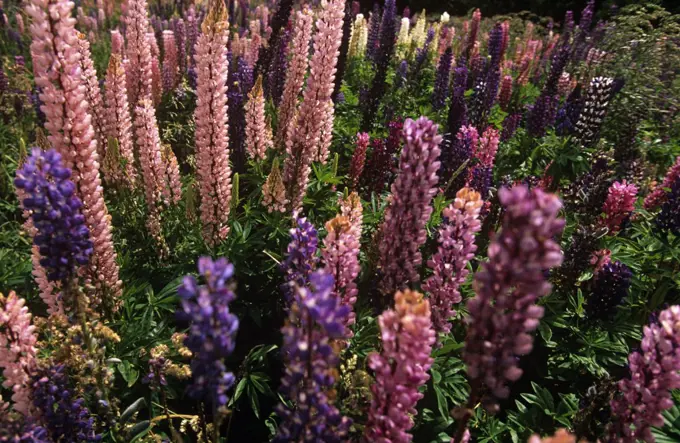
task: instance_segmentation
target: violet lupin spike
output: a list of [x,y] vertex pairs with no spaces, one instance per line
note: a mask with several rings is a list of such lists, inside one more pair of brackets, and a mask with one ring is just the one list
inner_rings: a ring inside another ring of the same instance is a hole
[[295,221],[297,226],[290,230],[291,240],[287,248],[286,257],[285,261],[280,266],[285,277],[285,282],[281,287],[286,298],[287,303],[292,303],[294,296],[294,285],[303,287],[307,285],[309,281],[309,275],[316,270],[318,262],[317,252],[318,248],[318,240],[317,231],[313,225],[305,218],[296,217]]
[[371,387],[373,395],[364,432],[365,441],[397,442],[406,443],[411,442],[413,437],[408,431],[413,427],[413,418],[417,413],[416,404],[424,396],[418,389],[430,379],[428,373],[433,361],[430,355],[435,339],[435,333],[432,327],[429,302],[423,298],[422,294],[411,290],[395,293],[395,308],[384,311],[378,318],[381,333],[382,349],[380,353],[371,353],[368,357],[368,364],[375,374],[375,383]]
[[664,419],[661,413],[674,405],[670,390],[680,388],[680,306],[675,305],[661,312],[657,321],[645,326],[640,351],[634,351],[629,355],[628,362],[630,376],[618,382],[619,394],[611,403],[613,418],[609,427],[609,441],[625,443],[634,443],[640,440],[647,442],[655,442],[651,427],[663,427]]
[[279,443],[295,441],[326,442],[346,442],[351,421],[342,415],[333,403],[333,397],[329,394],[335,380],[334,373],[338,364],[338,352],[332,345],[332,341],[343,338],[349,307],[342,304],[333,291],[333,277],[321,270],[311,274],[309,287],[293,284],[293,305],[289,311],[289,317],[282,329],[283,337],[283,346],[286,363],[280,389],[285,396],[294,403],[292,408],[282,403],[275,408],[282,420],[273,441]]
[[[396,4],[395,0],[385,0],[379,34],[380,40],[377,49],[368,47],[368,58],[371,58],[371,54],[375,53],[376,72],[368,96],[368,102],[364,110],[362,118],[361,130],[367,132],[370,130],[376,116],[381,101],[384,95],[386,86],[385,81],[391,58],[394,51],[396,31]],[[371,28],[368,33],[373,33],[378,19],[371,21]],[[377,10],[374,7],[374,16]]]
[[380,246],[379,268],[381,275],[379,286],[382,293],[386,295],[419,281],[418,269],[423,260],[419,249],[424,243],[427,237],[425,226],[432,212],[431,201],[435,194],[438,177],[441,136],[437,134],[438,126],[425,117],[421,117],[416,121],[408,119],[404,122],[403,135],[405,143],[401,152],[398,177],[391,187],[392,200],[386,210],[384,220],[380,228],[383,236]]
[[[551,286],[546,279],[545,270],[559,266],[562,260],[562,256],[559,245],[552,239],[561,232],[564,226],[564,220],[557,217],[561,204],[558,198],[537,188],[530,190],[522,184],[511,189],[501,188],[498,193],[500,201],[506,211],[500,232],[493,240],[488,251],[489,259],[476,274],[474,288],[477,295],[468,301],[467,306],[470,314],[464,356],[472,389],[470,405],[482,400],[488,410],[494,411],[498,409],[497,400],[507,398],[510,392],[507,383],[518,380],[522,374],[517,357],[530,353],[534,344],[530,333],[536,328],[543,313],[543,308],[536,305],[537,300],[550,292]],[[485,398],[480,398],[483,385],[489,392]]]
[[292,211],[300,209],[306,192],[312,161],[317,152],[321,140],[320,136],[328,119],[324,114],[328,112],[327,105],[332,105],[331,97],[334,81],[335,66],[342,33],[342,21],[344,13],[344,0],[330,0],[325,5],[317,22],[318,31],[314,38],[314,52],[310,64],[310,74],[300,107],[296,123],[287,128],[291,135],[287,136],[286,149],[288,153],[284,166],[284,180],[287,190],[287,197]]
[[[33,39],[31,46],[35,83],[43,91],[40,95],[46,119],[45,127],[49,133],[48,139],[54,148],[62,155],[65,167],[72,168],[76,191],[83,203],[83,211],[94,245],[94,252],[88,264],[87,273],[100,294],[110,296],[111,306],[117,306],[117,300],[122,293],[122,282],[118,279],[119,270],[113,245],[111,220],[104,200],[92,120],[81,75],[78,37],[74,27],[75,19],[71,17],[73,3],[66,0],[34,0],[26,5],[26,12],[32,18],[31,31]],[[99,297],[91,299],[95,306],[100,302]]]
[[434,109],[440,109],[444,107],[446,103],[446,99],[448,98],[450,73],[453,60],[452,48],[447,48],[440,58],[437,71],[432,99]]
[[188,394],[194,398],[207,400],[220,413],[224,413],[228,401],[227,390],[234,384],[234,376],[226,367],[225,360],[234,350],[239,323],[238,318],[230,311],[230,305],[236,297],[233,288],[232,279],[235,267],[223,258],[213,260],[208,257],[201,257],[198,261],[198,271],[205,279],[205,285],[200,285],[194,277],[189,275],[184,277],[183,282],[178,291],[181,301],[181,307],[177,313],[178,317],[190,323],[190,327],[184,343],[192,352],[193,358],[191,363],[192,375],[192,383],[188,389]]
[[201,201],[200,207],[203,237],[207,244],[212,245],[226,238],[229,230],[228,221],[230,210],[232,182],[229,161],[229,137],[227,95],[228,61],[227,54],[227,45],[229,36],[226,12],[223,2],[214,2],[202,25],[202,31],[195,48],[197,80],[197,104],[195,112],[196,129],[195,134],[197,157],[197,168]]
[[21,192],[23,209],[30,211],[33,243],[38,249],[40,264],[46,272],[47,280],[53,282],[64,288],[77,276],[78,267],[86,265],[91,257],[93,250],[90,234],[81,211],[83,202],[75,195],[76,186],[71,179],[72,171],[63,165],[62,156],[53,149],[44,152],[38,148],[33,148],[31,153],[17,173],[14,183]]
[[458,288],[466,280],[468,273],[467,265],[474,256],[477,247],[475,243],[475,234],[481,230],[481,224],[479,217],[483,202],[479,193],[469,188],[462,188],[456,195],[453,203],[442,211],[443,221],[438,231],[438,250],[428,262],[428,267],[433,270],[433,274],[423,283],[423,290],[429,294],[429,300],[432,311],[432,319],[435,331],[446,334],[452,329],[449,320],[457,314],[453,306],[463,301]]

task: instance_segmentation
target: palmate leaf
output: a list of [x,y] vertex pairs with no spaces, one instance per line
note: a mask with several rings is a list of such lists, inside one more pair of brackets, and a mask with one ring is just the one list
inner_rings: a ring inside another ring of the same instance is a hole
[[661,428],[652,428],[652,433],[658,443],[674,443],[680,441],[680,407],[674,405],[671,409],[667,410],[662,413],[664,420],[664,426]]

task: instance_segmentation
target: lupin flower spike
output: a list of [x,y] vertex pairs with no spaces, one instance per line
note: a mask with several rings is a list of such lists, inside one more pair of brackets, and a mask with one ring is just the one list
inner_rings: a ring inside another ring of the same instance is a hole
[[325,271],[334,277],[333,294],[339,298],[343,306],[347,306],[350,310],[345,323],[346,328],[345,337],[349,338],[353,335],[349,327],[355,323],[356,314],[352,310],[357,299],[358,289],[355,281],[359,274],[361,267],[359,260],[360,238],[356,236],[356,228],[355,230],[348,216],[339,215],[325,224],[327,234],[323,241],[324,247],[321,252]]
[[380,354],[374,352],[368,356],[368,364],[375,374],[375,383],[371,387],[373,396],[368,414],[368,422],[365,427],[364,436],[367,441],[398,442],[406,443],[412,441],[412,436],[408,431],[413,427],[413,418],[417,413],[415,406],[424,395],[418,389],[430,379],[428,373],[433,361],[430,355],[435,339],[435,333],[432,327],[429,304],[420,293],[409,290],[395,293],[395,307],[383,312],[378,319],[381,334],[382,350]]
[[273,144],[268,132],[265,117],[265,107],[264,94],[262,84],[262,77],[258,76],[254,86],[248,95],[248,101],[246,104],[246,150],[250,158],[256,161],[264,160],[266,157],[267,150],[271,148]]
[[629,355],[628,362],[630,377],[622,379],[618,384],[620,394],[610,403],[613,417],[609,429],[610,442],[634,443],[640,440],[653,443],[655,439],[651,431],[652,426],[661,427],[665,424],[661,413],[673,406],[670,390],[680,388],[680,306],[675,305],[661,312],[657,321],[645,326],[640,351],[634,351]]
[[511,188],[503,188],[498,191],[499,200],[506,210],[501,230],[491,243],[488,250],[489,260],[476,275],[475,286],[476,296],[468,301],[469,319],[464,358],[468,366],[467,372],[473,389],[470,404],[478,402],[483,384],[488,390],[487,398],[482,399],[489,410],[494,411],[498,408],[496,399],[506,399],[510,392],[507,383],[518,380],[523,373],[518,364],[518,357],[529,353],[533,346],[533,338],[529,333],[536,328],[543,313],[543,308],[535,304],[537,300],[550,292],[551,286],[546,280],[544,270],[561,265],[562,257],[559,245],[551,239],[561,232],[564,226],[564,220],[557,218],[561,203],[557,197],[538,188],[530,190],[522,185]]
[[178,317],[188,321],[190,325],[189,330],[184,342],[193,354],[191,365],[193,383],[189,386],[189,393],[193,398],[207,400],[219,409],[225,408],[228,400],[226,392],[234,383],[234,375],[226,369],[225,360],[233,351],[235,346],[235,338],[239,324],[238,318],[230,311],[230,305],[236,297],[231,280],[234,273],[234,266],[222,258],[213,261],[210,257],[201,257],[198,262],[198,272],[205,280],[205,284],[201,286],[193,276],[186,276],[178,290],[181,301],[181,308],[178,312]]
[[262,188],[263,195],[262,204],[267,208],[268,212],[285,212],[287,204],[285,190],[279,165],[278,159],[275,159],[271,171]]
[[680,177],[680,155],[676,159],[675,163],[668,171],[661,185],[656,188],[645,198],[644,205],[645,209],[650,210],[655,209],[667,200],[668,195],[666,191],[667,188],[672,189],[678,181]]
[[481,223],[479,217],[483,202],[479,193],[469,188],[462,188],[456,195],[453,203],[442,211],[443,221],[438,231],[438,250],[427,263],[429,268],[433,270],[433,274],[423,283],[423,289],[428,293],[432,311],[432,320],[436,331],[442,333],[449,333],[451,326],[448,321],[457,314],[453,305],[460,303],[462,299],[459,289],[460,285],[465,282],[468,274],[467,264],[472,259],[477,248],[475,241],[475,234],[481,230]]
[[128,83],[128,91],[130,104],[133,108],[137,106],[140,99],[152,97],[152,86],[153,76],[151,75],[152,67],[152,59],[151,48],[147,34],[149,29],[148,10],[147,0],[131,0],[127,2],[127,8],[125,16],[127,48],[126,55],[129,61],[129,67],[127,71]]
[[83,78],[83,83],[85,87],[85,97],[89,104],[89,108],[92,119],[92,123],[97,143],[97,152],[100,160],[104,159],[107,148],[108,142],[106,127],[106,111],[103,102],[100,88],[93,62],[91,58],[90,44],[84,34],[78,33],[78,44],[77,48],[80,55],[80,66]]
[[438,126],[425,117],[421,117],[416,121],[408,119],[404,122],[403,133],[405,144],[402,150],[399,165],[399,173],[396,180],[392,185],[392,199],[387,209],[381,229],[383,240],[380,245],[379,268],[382,274],[380,287],[383,294],[390,294],[419,280],[418,268],[422,262],[422,256],[419,249],[424,243],[427,236],[425,226],[432,212],[431,201],[435,194],[438,181],[439,160],[441,136],[437,134]]
[[287,248],[286,260],[281,265],[281,269],[285,277],[285,282],[282,287],[287,302],[291,302],[294,295],[293,284],[300,286],[305,286],[308,282],[309,275],[316,269],[318,262],[317,252],[318,244],[317,229],[305,218],[296,218],[297,227],[290,229],[291,240]]
[[334,85],[335,66],[338,58],[338,51],[341,41],[345,0],[331,0],[326,2],[317,24],[318,31],[314,38],[314,51],[310,63],[310,74],[300,107],[295,125],[289,126],[288,131],[293,131],[292,135],[286,137],[286,150],[288,154],[284,166],[284,181],[291,210],[295,211],[301,208],[309,179],[312,160],[321,154],[318,149],[322,142],[321,135],[325,130],[327,134],[333,120],[331,95]]
[[[110,305],[117,306],[116,300],[122,293],[122,284],[118,276],[119,272],[112,237],[111,221],[104,199],[94,130],[82,76],[78,37],[74,28],[75,20],[71,15],[73,3],[66,0],[49,1],[45,0],[33,0],[27,3],[26,12],[31,18],[33,68],[36,85],[41,89],[40,98],[46,119],[45,127],[49,133],[48,139],[52,146],[62,156],[63,166],[71,169],[76,187],[75,191],[86,209],[83,213],[93,244],[93,252],[86,271],[97,290],[97,295],[108,294],[114,301]],[[91,301],[96,306],[100,301],[99,297],[93,297]]]
[[358,133],[357,137],[355,150],[352,157],[349,174],[349,179],[350,189],[357,190],[358,184],[363,171],[366,159],[366,153],[370,139],[368,133]]
[[633,210],[638,190],[635,185],[626,183],[624,179],[622,182],[616,182],[612,184],[608,191],[607,198],[603,206],[604,217],[602,220],[602,224],[608,227],[611,233],[615,233],[619,231],[623,222],[628,218]]
[[223,2],[213,2],[207,16],[203,21],[201,34],[196,45],[195,54],[197,77],[197,103],[195,113],[196,130],[195,137],[197,156],[197,170],[201,200],[200,207],[203,237],[207,244],[212,245],[225,238],[229,230],[227,223],[230,211],[232,194],[231,172],[229,164],[229,135],[227,105],[227,84],[228,70],[227,47],[229,33],[226,12]]
[[312,36],[313,17],[310,9],[305,7],[302,11],[298,11],[296,18],[292,41],[291,59],[286,76],[281,104],[279,108],[278,119],[278,125],[276,137],[276,145],[282,147],[287,147],[289,143],[288,136],[292,136],[293,132],[289,132],[289,127],[294,125],[298,102],[298,97],[302,89],[308,66],[309,43]]
[[589,146],[595,143],[599,138],[599,132],[605,117],[614,86],[614,79],[606,77],[595,77],[591,81],[585,97],[585,102],[579,118],[576,124],[576,130],[579,139],[584,146]]
[[177,85],[179,72],[178,59],[178,53],[175,35],[173,31],[169,30],[164,30],[162,34],[163,50],[164,55],[162,68],[163,76],[163,91],[168,92],[174,90]]
[[93,246],[90,237],[90,233],[81,214],[82,202],[75,194],[75,186],[71,179],[71,170],[63,166],[61,155],[52,149],[46,152],[35,147],[18,173],[14,184],[25,192],[25,198],[22,203],[25,209],[31,211],[31,219],[36,232],[33,239],[34,243],[39,249],[41,258],[40,263],[48,272],[47,276],[50,281],[59,282],[64,286],[75,276],[78,268],[87,264],[92,253]]
[[126,75],[120,55],[113,53],[110,58],[106,78],[106,112],[108,117],[107,136],[117,141],[117,147],[120,157],[125,163],[124,167],[118,163],[113,165],[114,169],[105,170],[105,178],[114,183],[122,183],[130,189],[133,189],[138,179],[134,158],[134,149],[132,135],[132,128],[126,81]]
[[274,442],[280,443],[295,441],[336,442],[346,441],[351,421],[340,413],[333,403],[332,389],[335,379],[334,375],[338,361],[337,351],[332,347],[332,340],[342,339],[350,307],[340,304],[340,300],[333,292],[333,277],[321,270],[309,275],[310,287],[293,284],[293,304],[289,312],[289,317],[283,329],[283,346],[286,364],[281,384],[281,392],[295,405],[292,409],[281,403],[277,408],[277,413],[282,419]]
[[25,300],[17,296],[13,291],[6,297],[0,294],[0,367],[4,380],[2,386],[12,391],[13,409],[28,417],[33,410],[31,402],[31,375],[35,370],[37,362],[35,345],[37,341],[36,333],[31,321],[31,315],[25,304]]

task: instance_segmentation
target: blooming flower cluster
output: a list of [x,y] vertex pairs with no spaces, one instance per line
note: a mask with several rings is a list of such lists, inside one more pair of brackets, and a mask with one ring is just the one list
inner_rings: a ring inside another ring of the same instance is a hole
[[282,263],[281,268],[285,276],[286,283],[282,287],[283,292],[289,302],[291,301],[293,287],[292,286],[293,282],[299,286],[304,286],[307,284],[309,275],[316,269],[318,261],[317,253],[318,245],[317,229],[305,218],[297,218],[296,222],[297,227],[290,229],[291,240],[287,248],[286,261]]
[[281,381],[281,390],[295,405],[291,408],[281,403],[277,408],[277,412],[282,419],[274,442],[302,441],[339,442],[346,441],[351,421],[342,415],[334,405],[332,387],[337,377],[338,356],[332,345],[332,340],[343,337],[350,307],[340,303],[340,299],[333,292],[333,277],[321,270],[309,275],[309,287],[293,284],[293,299],[288,320],[282,330],[283,336],[283,346],[286,363],[285,372]]
[[379,267],[382,274],[380,286],[383,294],[389,294],[419,280],[417,269],[422,262],[422,256],[418,248],[426,241],[425,225],[432,212],[431,201],[435,194],[438,180],[439,160],[441,136],[437,134],[438,126],[424,116],[415,121],[409,119],[405,121],[403,131],[405,144],[402,150],[399,165],[399,174],[391,189],[392,199],[385,213],[385,218],[381,227],[383,239],[380,245],[380,254]]
[[273,144],[271,137],[271,129],[267,128],[267,123],[265,117],[265,109],[264,94],[262,86],[262,78],[260,75],[248,95],[248,101],[246,105],[246,149],[249,157],[257,161],[266,159],[267,150],[271,148]]
[[432,322],[437,332],[448,333],[451,327],[448,322],[456,313],[453,306],[463,300],[458,289],[468,276],[467,264],[472,259],[477,248],[475,242],[475,235],[481,228],[479,217],[483,202],[479,193],[468,188],[459,190],[453,203],[442,211],[443,222],[438,231],[438,250],[428,262],[428,267],[433,270],[433,274],[423,283],[423,289],[428,293],[432,311]]
[[314,51],[310,63],[310,72],[295,126],[287,129],[294,132],[293,137],[287,137],[286,148],[287,155],[284,167],[284,180],[291,209],[296,210],[301,207],[308,183],[312,160],[316,158],[324,162],[328,154],[323,148],[324,143],[321,137],[321,132],[329,133],[329,124],[331,129],[333,122],[331,94],[334,86],[334,78],[339,46],[341,42],[345,0],[329,0],[325,5],[317,22],[318,32],[314,35],[313,42]]
[[356,190],[359,183],[359,180],[363,172],[366,159],[366,153],[370,140],[369,134],[365,133],[358,133],[357,135],[356,146],[351,161],[349,175],[350,186],[352,190]]
[[412,437],[408,432],[413,425],[413,416],[417,413],[415,406],[424,395],[418,389],[430,379],[428,372],[432,362],[430,355],[435,339],[435,334],[431,323],[429,302],[419,293],[408,289],[403,292],[397,292],[394,297],[395,302],[394,309],[390,309],[382,313],[378,320],[380,326],[382,345],[381,353],[373,353],[368,356],[368,365],[375,373],[375,383],[371,388],[373,395],[364,434],[367,441],[411,442]]
[[193,380],[188,393],[195,398],[207,400],[219,408],[225,407],[228,399],[226,392],[234,383],[234,375],[227,370],[224,359],[232,353],[235,345],[235,338],[239,323],[237,318],[230,310],[230,304],[235,298],[231,282],[235,268],[223,258],[214,261],[208,257],[201,257],[198,262],[198,272],[205,280],[205,285],[200,285],[194,276],[186,276],[178,291],[181,301],[181,309],[177,312],[180,319],[189,322],[189,330],[184,342],[194,355],[191,365]]
[[48,272],[48,280],[65,283],[75,275],[77,268],[87,264],[93,248],[88,229],[81,211],[82,203],[78,197],[74,195],[75,185],[70,179],[71,171],[62,165],[62,157],[54,149],[44,152],[35,147],[22,168],[18,170],[15,185],[26,192],[26,197],[23,201],[23,208],[30,210],[33,225],[37,231],[33,240],[41,255],[40,263]]
[[[354,324],[356,316],[352,309],[357,299],[358,291],[355,281],[361,269],[359,258],[360,238],[356,236],[357,230],[353,226],[348,216],[339,215],[325,224],[327,235],[323,241],[324,247],[321,252],[324,265],[324,270],[334,278],[333,293],[340,299],[342,304],[350,308],[350,312],[347,317],[346,327]],[[351,331],[347,330],[345,335],[352,336]]]
[[69,385],[69,379],[64,365],[57,365],[40,370],[34,378],[33,387],[33,402],[35,407],[39,412],[52,441],[98,442],[103,437],[95,432],[94,419],[85,405],[83,398],[77,398]]
[[612,233],[619,231],[624,220],[629,217],[634,208],[634,204],[638,190],[636,186],[632,184],[628,184],[625,181],[613,183],[609,189],[606,201],[603,206],[603,211],[605,215],[602,223],[608,227]]
[[473,388],[482,384],[488,388],[490,396],[484,399],[487,408],[494,410],[498,408],[495,398],[504,399],[510,394],[507,383],[518,380],[523,372],[518,363],[518,357],[529,353],[534,345],[530,332],[536,328],[543,313],[543,308],[535,304],[538,299],[550,292],[551,287],[545,278],[544,270],[560,265],[562,256],[559,245],[551,239],[562,231],[565,221],[556,217],[562,205],[558,198],[539,189],[528,190],[524,185],[499,189],[499,199],[505,210],[501,231],[493,240],[488,250],[489,260],[475,276],[476,296],[468,301],[469,321],[464,356]]
[[595,274],[590,297],[588,298],[585,311],[589,318],[598,319],[607,319],[614,315],[614,309],[621,304],[623,300],[628,294],[631,284],[632,273],[628,267],[619,261],[615,261],[603,265]]
[[6,297],[0,294],[0,367],[4,379],[2,386],[12,391],[13,409],[28,417],[33,410],[31,402],[31,382],[30,375],[35,369],[37,363],[36,354],[36,344],[37,340],[35,329],[31,322],[31,315],[25,305],[25,300],[17,296],[13,291]]
[[626,443],[634,443],[640,440],[647,442],[656,441],[651,431],[652,426],[660,427],[665,424],[661,412],[673,406],[670,390],[680,388],[680,306],[672,306],[659,314],[658,322],[649,324],[644,330],[640,351],[633,351],[629,356],[628,363],[631,377],[622,379],[618,385],[621,394],[611,402],[612,413],[615,418],[610,425],[610,440]]
[[195,135],[197,158],[197,170],[201,199],[200,208],[204,239],[209,245],[225,238],[229,230],[227,223],[230,211],[231,193],[231,173],[229,163],[229,138],[226,89],[228,65],[227,54],[227,44],[229,35],[225,7],[216,1],[202,24],[202,31],[195,48],[195,57],[197,76],[197,103],[195,113],[196,130]]

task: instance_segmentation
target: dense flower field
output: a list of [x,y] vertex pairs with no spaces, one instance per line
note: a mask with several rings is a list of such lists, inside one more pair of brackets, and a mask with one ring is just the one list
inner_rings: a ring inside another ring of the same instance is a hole
[[397,10],[395,0],[385,0],[368,12],[350,0],[207,1],[87,0],[4,0],[0,14],[0,442],[526,442],[680,442],[680,42],[680,19],[653,3],[610,8],[593,3],[556,21],[526,13],[486,18],[478,8],[463,17]]

